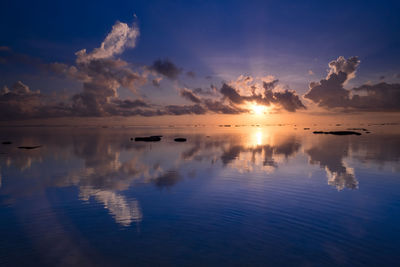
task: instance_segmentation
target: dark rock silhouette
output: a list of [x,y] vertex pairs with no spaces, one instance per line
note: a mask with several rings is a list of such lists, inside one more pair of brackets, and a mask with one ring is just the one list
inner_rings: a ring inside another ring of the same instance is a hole
[[4,145],[8,145],[13,143],[10,141],[5,141],[1,143]]
[[185,138],[175,138],[174,141],[177,142],[185,142],[188,140]]
[[39,148],[42,146],[40,145],[38,146],[20,146],[17,148],[22,149],[27,149],[27,150]]
[[147,137],[136,137],[135,140],[136,142],[140,141],[145,142],[157,142],[161,141],[161,137],[159,136],[151,136]]
[[341,135],[361,135],[361,133],[352,131],[331,131],[327,132],[321,131],[315,131],[312,133],[317,134],[324,134]]

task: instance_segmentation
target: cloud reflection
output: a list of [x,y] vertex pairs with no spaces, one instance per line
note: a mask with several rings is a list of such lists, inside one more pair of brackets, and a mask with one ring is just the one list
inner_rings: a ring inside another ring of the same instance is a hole
[[[211,131],[208,136],[202,132],[186,134],[188,143],[177,144],[171,141],[176,134],[165,132],[162,142],[153,144],[133,142],[129,140],[133,134],[131,130],[105,129],[75,129],[68,132],[63,129],[30,129],[24,132],[7,129],[2,136],[12,136],[14,146],[1,146],[0,165],[2,184],[0,194],[7,196],[7,201],[15,201],[20,197],[43,193],[50,187],[62,187],[75,186],[79,191],[79,198],[83,201],[95,200],[103,206],[119,225],[126,226],[142,221],[143,215],[139,200],[125,194],[133,186],[144,184],[152,184],[159,188],[171,188],[188,177],[192,177],[203,170],[217,173],[227,170],[241,173],[260,172],[271,173],[279,169],[287,171],[296,167],[291,161],[306,154],[310,165],[318,165],[325,170],[328,184],[338,189],[357,189],[359,185],[351,159],[364,164],[374,163],[383,168],[385,164],[396,163],[400,160],[400,144],[396,134],[376,134],[358,137],[316,136],[309,132],[300,132],[262,128],[248,128],[238,132],[220,131]],[[14,148],[20,144],[39,144],[43,145],[39,150],[23,151]],[[10,169],[18,169],[20,174],[12,180],[7,180]],[[149,132],[141,132],[136,135],[145,135]]]
[[97,190],[91,187],[80,187],[80,198],[86,201],[93,197],[97,200],[95,201],[102,203],[104,206],[114,218],[116,222],[124,226],[129,226],[133,222],[140,222],[142,219],[142,213],[138,201],[134,199],[135,200],[128,201],[124,196],[112,191],[102,190]]

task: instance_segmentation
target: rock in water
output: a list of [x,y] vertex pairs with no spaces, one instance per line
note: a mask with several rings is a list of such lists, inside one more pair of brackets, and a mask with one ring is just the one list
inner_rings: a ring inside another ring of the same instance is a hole
[[174,141],[177,142],[185,142],[188,140],[185,138],[175,138]]
[[136,136],[135,141],[152,142],[156,142],[161,141],[161,137],[159,136],[151,136],[149,137],[137,137]]
[[327,132],[321,131],[315,131],[312,133],[317,134],[324,134],[341,135],[361,135],[361,133],[352,131],[331,131]]
[[22,149],[27,149],[27,150],[39,148],[42,146],[40,145],[38,146],[20,146],[17,148]]

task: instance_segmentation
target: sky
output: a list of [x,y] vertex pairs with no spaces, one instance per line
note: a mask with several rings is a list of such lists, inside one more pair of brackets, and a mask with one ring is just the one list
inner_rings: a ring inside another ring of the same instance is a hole
[[0,121],[70,118],[129,118],[133,121],[149,120],[153,118],[176,120],[176,116],[192,119],[233,117],[250,118],[265,121],[272,117],[329,115],[341,117],[356,114],[379,117],[389,115],[396,117],[400,109],[400,23],[398,1],[273,1],[114,1],[106,3],[95,1],[38,1],[3,1],[0,16]]

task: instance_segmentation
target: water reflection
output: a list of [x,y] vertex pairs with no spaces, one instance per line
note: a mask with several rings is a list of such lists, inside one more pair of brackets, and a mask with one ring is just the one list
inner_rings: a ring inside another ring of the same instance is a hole
[[137,200],[132,200],[128,201],[124,196],[115,192],[107,190],[97,190],[92,187],[80,187],[80,199],[88,201],[92,196],[99,202],[103,204],[104,206],[114,218],[116,222],[124,226],[129,226],[133,222],[140,222],[142,219],[142,215],[139,204]]
[[318,164],[325,169],[328,181],[328,184],[335,187],[339,190],[346,188],[353,189],[357,189],[359,184],[355,176],[354,169],[349,166],[344,162],[344,158],[348,157],[349,145],[349,139],[343,140],[336,138],[322,138],[317,144],[306,150],[306,152],[310,158],[310,164]]
[[[400,156],[400,142],[397,134],[381,133],[359,136],[316,136],[309,132],[299,132],[284,128],[280,129],[264,127],[239,130],[207,130],[207,132],[175,132],[171,130],[133,129],[126,130],[108,129],[33,129],[23,132],[16,129],[8,129],[2,132],[2,139],[12,139],[13,145],[1,146],[0,185],[0,194],[5,196],[3,201],[10,203],[24,197],[45,192],[48,187],[64,187],[73,186],[78,189],[80,200],[87,202],[92,199],[103,206],[119,225],[126,226],[142,221],[143,216],[139,201],[131,196],[127,197],[125,193],[130,187],[143,184],[152,184],[161,189],[170,188],[186,178],[196,176],[196,171],[207,169],[220,173],[226,171],[241,173],[272,173],[279,169],[297,169],[293,162],[299,162],[312,171],[316,170],[311,166],[320,166],[326,173],[327,183],[338,190],[349,189],[357,189],[359,186],[353,164],[376,164],[383,168],[387,164],[397,172]],[[160,143],[140,143],[130,141],[130,137],[142,135],[161,134],[165,135]],[[41,148],[29,151],[22,151],[15,148],[19,145],[44,145]],[[173,137],[184,134],[188,139],[187,143],[173,143]],[[13,177],[8,177],[14,168],[19,172]],[[308,158],[308,167],[306,162],[300,160],[304,157]]]

